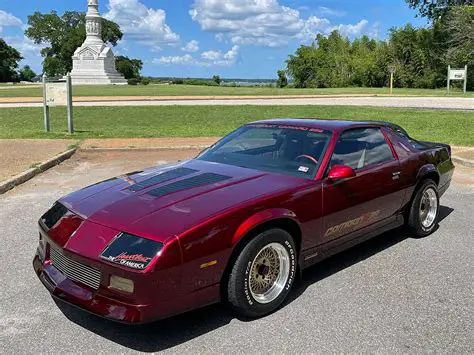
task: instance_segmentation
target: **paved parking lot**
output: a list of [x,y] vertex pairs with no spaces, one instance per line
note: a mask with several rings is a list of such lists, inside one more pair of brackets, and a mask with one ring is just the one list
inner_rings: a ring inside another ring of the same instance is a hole
[[460,183],[469,182],[469,172],[464,171],[442,200],[442,220],[438,230],[433,235],[423,239],[412,239],[400,230],[388,233],[306,270],[303,282],[295,287],[287,304],[269,317],[251,321],[236,318],[221,305],[216,305],[146,326],[127,326],[105,321],[66,305],[56,304],[35,276],[31,266],[31,260],[37,244],[37,218],[58,198],[64,194],[99,180],[154,164],[194,156],[195,151],[163,151],[159,152],[141,152],[79,153],[70,160],[0,197],[0,222],[3,240],[0,255],[0,353],[120,353],[137,351],[150,352],[166,350],[170,352],[204,353],[341,352],[409,352],[474,353],[474,289],[474,233],[473,229],[474,187]]

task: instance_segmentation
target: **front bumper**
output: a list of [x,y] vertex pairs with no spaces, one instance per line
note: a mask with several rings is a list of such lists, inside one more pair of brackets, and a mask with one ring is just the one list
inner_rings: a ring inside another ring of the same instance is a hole
[[60,272],[48,261],[44,262],[41,258],[41,255],[38,250],[33,259],[33,267],[40,280],[50,293],[57,298],[94,314],[111,320],[116,321],[133,324],[145,323],[154,319],[149,319],[149,314],[156,314],[156,309],[151,309],[152,305],[143,305],[129,304],[100,295],[97,291],[67,278]]
[[[187,310],[193,308],[192,301],[181,298],[176,292],[169,289],[169,280],[160,286],[156,281],[153,274],[142,274],[139,279],[135,279],[136,285],[145,290],[136,301],[141,303],[134,303],[134,295],[123,296],[120,292],[111,291],[107,286],[108,276],[103,276],[99,288],[95,289],[67,277],[63,274],[53,265],[46,252],[39,247],[33,259],[33,268],[41,282],[54,297],[88,312],[110,320],[130,324],[143,324],[169,317]],[[111,266],[103,265],[103,275],[110,273]],[[145,293],[146,299],[142,298]],[[153,291],[159,289],[158,293]]]

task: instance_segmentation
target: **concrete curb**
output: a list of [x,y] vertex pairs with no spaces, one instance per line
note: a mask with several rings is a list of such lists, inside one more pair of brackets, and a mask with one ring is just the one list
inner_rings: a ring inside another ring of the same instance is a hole
[[455,156],[452,156],[452,161],[457,164],[461,165],[465,167],[474,168],[474,160],[467,159]]
[[20,185],[29,180],[35,176],[53,167],[68,159],[76,152],[77,148],[73,148],[54,157],[42,163],[38,166],[30,169],[24,172],[17,175],[12,178],[2,182],[0,182],[0,195]]
[[143,152],[155,151],[166,150],[175,150],[198,149],[206,149],[211,145],[177,145],[175,146],[166,146],[144,147],[134,147],[112,148],[100,148],[87,147],[78,149],[82,152],[115,152],[113,151],[122,152],[126,151]]

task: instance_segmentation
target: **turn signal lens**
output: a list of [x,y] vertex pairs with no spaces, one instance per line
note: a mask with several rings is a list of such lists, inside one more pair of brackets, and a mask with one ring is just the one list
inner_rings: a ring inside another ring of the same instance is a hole
[[112,275],[110,279],[110,288],[111,288],[125,292],[129,293],[133,293],[134,291],[134,284],[132,280],[127,279],[117,276]]

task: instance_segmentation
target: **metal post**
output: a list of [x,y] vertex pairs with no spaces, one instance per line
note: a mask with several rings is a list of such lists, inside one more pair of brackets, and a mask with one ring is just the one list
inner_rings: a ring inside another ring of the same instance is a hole
[[46,74],[44,74],[42,79],[43,87],[43,96],[44,116],[44,127],[46,132],[50,132],[50,126],[49,107],[46,101]]
[[74,133],[73,115],[73,111],[72,90],[72,82],[70,73],[68,73],[67,76],[67,83],[66,81],[67,89],[67,106],[68,126],[68,130],[70,134]]
[[451,68],[449,64],[448,66],[447,82],[447,92],[448,96],[450,92],[450,72]]
[[465,69],[464,82],[464,94],[466,94],[467,90],[467,65],[465,65]]
[[390,74],[390,95],[394,94],[393,93],[393,79],[394,75],[392,71]]

